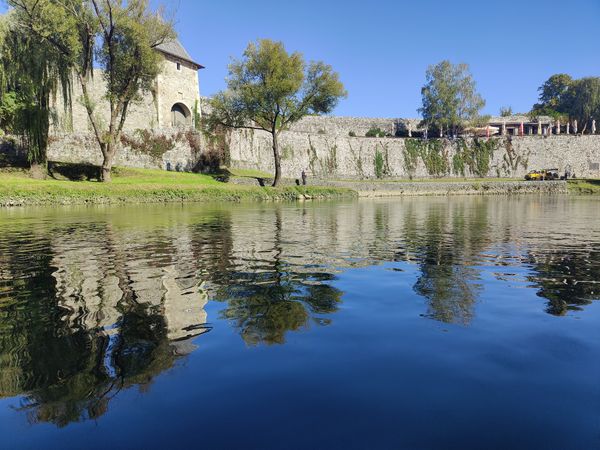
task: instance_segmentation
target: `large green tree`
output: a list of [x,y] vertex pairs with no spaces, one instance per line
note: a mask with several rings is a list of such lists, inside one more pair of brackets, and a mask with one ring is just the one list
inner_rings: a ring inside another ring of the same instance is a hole
[[35,34],[28,33],[26,29],[20,26],[15,14],[11,13],[2,16],[0,23],[0,70],[2,78],[0,85],[0,124],[5,131],[21,136],[23,147],[27,149],[28,158],[33,168],[37,166],[46,166],[49,127],[52,113],[51,98],[61,88],[64,93],[63,97],[65,110],[70,106],[71,74],[69,62],[49,43]]
[[[102,181],[110,181],[113,162],[118,148],[122,131],[130,105],[140,98],[140,93],[151,89],[154,81],[161,68],[161,58],[153,49],[165,41],[175,37],[172,24],[162,18],[160,14],[151,10],[147,0],[8,0],[9,4],[15,9],[20,25],[30,33],[50,46],[69,62],[83,93],[81,100],[87,112],[90,123],[103,155]],[[96,68],[100,69],[107,88],[103,99],[93,98],[93,75]],[[108,120],[98,108],[101,100],[107,100],[109,108]]]
[[331,112],[341,98],[347,95],[337,73],[330,66],[320,62],[313,62],[306,64],[300,52],[288,53],[282,43],[266,39],[249,44],[241,59],[230,64],[226,90],[215,95],[211,102],[212,111],[207,121],[210,127],[224,126],[230,128],[242,128],[263,130],[271,134],[275,171],[273,186],[277,186],[281,178],[281,167],[279,147],[279,137],[281,132],[308,114],[321,114]]
[[435,65],[428,67],[426,74],[426,83],[421,90],[422,98],[422,107],[418,110],[422,115],[425,126],[437,130],[442,134],[446,131],[458,132],[471,121],[475,119],[485,104],[483,98],[477,93],[476,84],[470,72],[467,64],[454,64],[446,60]]
[[581,131],[583,134],[591,123],[592,119],[600,117],[600,78],[596,77],[589,77],[573,81],[572,84],[564,95],[561,104],[561,111],[565,112],[572,119],[576,119],[581,126]]
[[555,74],[550,77],[538,88],[539,94],[539,103],[535,104],[532,112],[536,115],[547,115],[553,117],[560,117],[565,115],[564,101],[566,93],[573,84],[574,80],[569,74]]
[[579,79],[574,79],[566,74],[557,74],[552,76],[542,84],[539,89],[540,94],[538,103],[533,106],[532,115],[536,116],[543,115],[569,120],[576,120],[581,125],[579,129],[583,134],[591,123],[592,119],[600,117],[600,77],[590,77]]

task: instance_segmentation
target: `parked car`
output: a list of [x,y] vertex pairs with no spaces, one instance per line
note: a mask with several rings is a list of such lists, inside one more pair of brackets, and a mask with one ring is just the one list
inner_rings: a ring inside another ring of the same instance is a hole
[[560,179],[560,175],[557,169],[545,169],[543,170],[532,170],[525,175],[525,180],[532,181],[555,180]]
[[530,181],[541,181],[543,176],[541,172],[542,171],[532,170],[525,175],[525,180]]

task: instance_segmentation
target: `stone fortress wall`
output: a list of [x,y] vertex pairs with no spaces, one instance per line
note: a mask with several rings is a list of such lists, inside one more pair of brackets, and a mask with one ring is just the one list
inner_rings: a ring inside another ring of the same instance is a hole
[[[307,170],[310,175],[321,178],[375,178],[375,155],[380,154],[384,161],[385,176],[389,178],[427,178],[432,176],[423,159],[417,158],[415,170],[408,170],[406,159],[409,152],[407,142],[425,142],[417,138],[413,139],[389,137],[381,138],[368,138],[363,135],[372,127],[393,131],[409,122],[397,119],[385,119],[318,117],[309,117],[296,124],[291,130],[282,134],[280,141],[283,174],[287,177],[298,178],[302,170]],[[600,135],[563,135],[544,136],[511,136],[490,138],[494,143],[487,176],[496,177],[523,177],[528,170],[554,168],[562,172],[569,168],[571,173],[579,177],[600,177]],[[233,167],[263,170],[269,172],[274,170],[270,137],[268,133],[249,130],[240,130],[231,134],[229,147]],[[459,150],[459,140],[439,140],[448,165],[447,176],[457,175],[452,170],[454,156]],[[472,146],[474,140],[466,139],[467,146]],[[487,138],[480,138],[479,142],[486,142]],[[413,131],[418,121],[413,120]],[[357,137],[348,136],[352,131]],[[474,176],[467,170],[466,176]]]
[[[373,126],[392,131],[402,122],[396,119],[343,118],[331,117],[308,117],[293,126],[292,130],[281,133],[280,142],[283,177],[298,178],[303,169],[311,176],[322,179],[372,179],[376,177],[375,161],[378,154],[383,160],[385,178],[428,178],[432,176],[423,158],[418,157],[413,171],[408,169],[406,160],[411,142],[420,145],[425,142],[419,138],[368,138],[363,135]],[[600,135],[546,135],[491,137],[494,142],[487,177],[523,177],[527,171],[535,169],[557,168],[562,174],[567,168],[578,177],[600,177]],[[156,156],[124,144],[117,154],[116,165],[147,168],[166,168],[168,162],[173,169],[178,165],[183,170],[190,170],[195,167],[200,155],[212,147],[204,135],[191,129],[158,128],[151,131],[154,137],[170,142],[162,156]],[[269,133],[252,130],[235,130],[225,135],[226,145],[233,168],[254,169],[270,173],[274,171],[271,139]],[[50,160],[99,164],[102,159],[95,138],[88,132],[53,134],[49,152]],[[453,172],[453,157],[460,149],[459,140],[430,140],[426,142],[440,142],[442,153],[447,162],[446,176],[463,176]],[[128,135],[139,140],[137,132],[129,130]],[[473,146],[473,139],[466,139],[467,146]],[[476,176],[467,169],[464,176]],[[348,136],[350,132],[355,133],[357,137]],[[486,142],[487,138],[480,138],[479,142]]]

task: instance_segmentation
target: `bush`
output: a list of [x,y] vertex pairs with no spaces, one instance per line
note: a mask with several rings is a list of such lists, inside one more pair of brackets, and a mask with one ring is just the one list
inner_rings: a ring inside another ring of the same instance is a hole
[[356,137],[356,133],[354,131],[350,131],[349,134],[350,137]]
[[384,177],[385,173],[385,163],[383,154],[378,150],[377,150],[375,154],[374,162],[375,174],[376,178],[380,179]]
[[386,133],[384,131],[377,127],[372,127],[372,128],[368,130],[365,136],[368,137],[386,137]]

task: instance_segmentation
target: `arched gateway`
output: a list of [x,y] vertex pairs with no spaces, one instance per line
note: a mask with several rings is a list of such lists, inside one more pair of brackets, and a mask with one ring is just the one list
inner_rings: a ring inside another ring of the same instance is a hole
[[187,106],[182,103],[177,103],[172,106],[171,111],[171,123],[172,127],[188,127],[192,125],[192,117],[191,112]]

